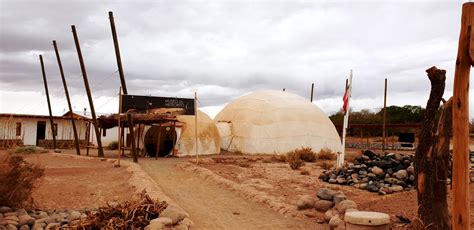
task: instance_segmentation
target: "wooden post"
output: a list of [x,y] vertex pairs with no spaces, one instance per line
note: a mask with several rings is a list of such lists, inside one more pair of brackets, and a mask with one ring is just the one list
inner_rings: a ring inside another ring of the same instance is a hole
[[387,78],[385,78],[384,93],[384,101],[383,118],[383,138],[382,151],[385,151],[386,147],[386,108],[387,90]]
[[[48,88],[45,70],[43,60],[42,55],[39,55],[40,62],[42,71],[43,80],[45,88],[45,91],[47,99],[49,114],[50,124],[52,133],[53,143],[53,150],[56,150],[57,147],[56,142],[56,138],[55,134],[53,118],[52,113],[51,105]],[[57,134],[57,131],[56,132]]]
[[195,114],[195,146],[196,160],[196,164],[200,163],[199,162],[198,153],[198,109],[197,96],[197,92],[195,92],[194,104]]
[[[414,163],[417,186],[418,213],[424,225],[428,229],[439,230],[450,229],[449,213],[447,202],[447,188],[446,184],[448,169],[449,145],[449,126],[443,126],[448,110],[446,105],[440,120],[438,121],[436,115],[445,89],[446,71],[432,67],[426,71],[431,83],[431,90],[422,124],[423,125],[420,137],[419,145],[415,153],[415,159]],[[437,124],[441,127],[439,130]]]
[[80,155],[80,151],[79,140],[75,123],[74,115],[69,95],[66,80],[64,74],[60,57],[56,42],[57,41],[53,40],[53,45],[57,59],[61,77],[67,100],[69,109],[71,122],[72,124],[76,150],[77,155]]
[[88,81],[85,65],[83,59],[79,41],[77,34],[76,29],[74,25],[71,26],[74,39],[77,52],[83,78],[90,107],[92,116],[92,120],[94,127],[96,135],[98,147],[98,157],[104,157],[104,154],[102,146],[101,137],[99,133],[99,129],[96,117],[95,110],[92,97],[91,92]]
[[462,9],[461,26],[456,64],[454,77],[453,98],[453,163],[452,175],[453,183],[453,197],[452,226],[454,230],[466,230],[470,228],[470,210],[469,187],[469,83],[470,69],[474,62],[474,3],[464,3]]
[[314,88],[314,83],[312,83],[311,89],[310,102],[313,102],[313,98]]
[[175,156],[175,148],[176,142],[175,144],[176,140],[176,125],[175,123],[177,122],[173,121],[173,127],[172,125],[173,130],[172,132],[173,138],[173,142],[172,140],[173,146],[172,151],[172,155]]
[[161,122],[158,126],[158,135],[156,147],[156,154],[155,158],[157,161],[158,157],[160,148],[161,140]]
[[87,136],[86,141],[86,155],[89,156],[89,152],[90,146],[89,147],[90,142],[90,138],[91,140],[90,135],[91,137],[90,132],[91,134],[90,129],[90,123],[87,123],[86,126],[86,138]]
[[127,95],[128,93],[127,89],[124,75],[122,65],[121,58],[118,41],[113,14],[113,12],[111,11],[109,11],[109,17],[114,45],[119,74],[121,82],[122,90],[123,90],[123,94]]
[[128,124],[130,132],[130,136],[132,139],[131,143],[132,145],[132,150],[133,162],[138,163],[137,155],[136,150],[135,140],[134,127],[133,119],[132,114],[128,113],[127,114]]
[[118,116],[117,121],[118,119],[118,148],[117,152],[118,164],[117,166],[120,167],[121,153],[122,143],[121,134],[122,129],[121,128],[121,118],[122,102],[122,89],[120,86],[119,91],[119,103]]
[[140,156],[140,146],[141,130],[141,126],[142,125],[138,124],[137,138],[137,142],[136,146],[137,150],[137,155]]

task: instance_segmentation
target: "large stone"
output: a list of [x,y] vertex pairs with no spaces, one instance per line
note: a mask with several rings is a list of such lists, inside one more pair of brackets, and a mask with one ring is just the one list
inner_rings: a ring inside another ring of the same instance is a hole
[[397,171],[394,175],[397,179],[402,180],[403,180],[408,177],[408,173],[407,170],[402,170],[404,169]]
[[22,215],[18,217],[19,221],[18,222],[20,226],[25,225],[33,225],[35,223],[35,219],[32,217],[28,215]]
[[411,175],[415,174],[414,167],[415,166],[410,166],[405,170]]
[[378,192],[379,190],[379,189],[376,185],[372,184],[370,184],[367,186],[367,190],[371,192]]
[[330,219],[329,224],[330,229],[336,229],[338,226],[339,225],[343,223],[344,222],[340,219],[339,215],[336,215],[334,216]]
[[333,196],[337,193],[336,191],[326,188],[321,188],[317,193],[317,197],[319,197],[321,199],[331,201],[333,200]]
[[376,166],[375,166],[371,168],[372,173],[373,173],[378,176],[383,175],[384,173],[384,171],[380,168]]
[[325,221],[329,222],[332,217],[336,215],[338,215],[338,214],[337,210],[329,209],[331,210],[327,210],[325,213],[325,218],[324,216]]
[[165,226],[161,223],[153,223],[155,224],[150,224],[145,227],[144,230],[161,230],[165,229]]
[[377,155],[375,153],[369,150],[365,150],[363,153],[363,155],[364,155],[370,158],[371,159],[375,157]]
[[30,227],[27,225],[23,225],[18,229],[21,230],[30,230]]
[[71,211],[70,215],[68,216],[68,220],[75,220],[80,219],[81,215],[81,213],[77,211]]
[[324,200],[319,200],[314,203],[314,208],[319,211],[321,212],[325,212],[334,206],[334,203],[332,201]]
[[13,216],[17,216],[16,212],[8,212],[3,214],[5,218],[6,217]]
[[163,210],[159,217],[167,217],[171,219],[173,223],[173,225],[177,223],[186,217],[186,214],[176,207],[172,206],[168,206],[165,210]]
[[348,199],[347,198],[342,192],[341,192],[342,193],[335,194],[333,197],[333,201],[336,207],[341,201]]
[[16,225],[10,224],[9,224],[5,226],[6,228],[6,230],[17,230],[17,229]]
[[298,210],[309,209],[313,208],[314,204],[314,200],[311,196],[307,195],[303,195],[305,196],[301,196],[299,200],[297,202],[297,206]]
[[27,215],[28,214],[26,210],[24,209],[20,209],[16,210],[16,215],[18,216]]
[[60,224],[58,223],[50,223],[46,225],[45,229],[48,230],[58,229],[60,228]]
[[164,226],[172,226],[173,222],[171,221],[173,220],[167,217],[160,217],[155,219],[154,219],[150,221],[150,225],[157,223],[161,223]]
[[4,220],[11,220],[12,221],[19,222],[19,218],[16,216],[7,216],[2,219]]
[[357,209],[357,205],[354,201],[350,200],[343,200],[345,201],[341,201],[336,207],[339,213],[344,214],[347,209],[352,208]]
[[345,178],[339,177],[340,178],[336,178],[337,183],[343,185],[347,183],[347,180]]
[[11,224],[16,226],[18,223],[18,222],[13,220],[7,219],[3,219],[1,220],[0,221],[0,225],[6,225],[4,226]]
[[11,212],[14,210],[11,208],[6,206],[2,206],[1,208],[0,206],[0,213],[4,214],[3,213]]
[[390,186],[389,189],[393,192],[398,192],[403,191],[403,187],[399,185],[392,185],[394,186]]
[[43,211],[39,211],[37,214],[37,219],[40,219],[48,217],[48,214],[47,213]]

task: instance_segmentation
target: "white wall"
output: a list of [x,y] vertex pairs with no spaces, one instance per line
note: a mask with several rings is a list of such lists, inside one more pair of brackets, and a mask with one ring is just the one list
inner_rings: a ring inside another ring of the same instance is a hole
[[[45,118],[12,118],[0,117],[0,139],[23,139],[23,145],[35,145],[36,143],[37,122],[42,121],[46,122],[45,139],[52,140],[52,132],[49,119]],[[56,123],[58,126],[58,132],[56,138],[58,140],[73,140],[74,138],[73,130],[71,121],[67,119],[53,119],[53,123]],[[86,121],[80,120],[75,120],[78,136],[80,140],[84,140],[86,132]],[[16,136],[16,122],[21,122],[21,127],[22,129],[21,136]]]

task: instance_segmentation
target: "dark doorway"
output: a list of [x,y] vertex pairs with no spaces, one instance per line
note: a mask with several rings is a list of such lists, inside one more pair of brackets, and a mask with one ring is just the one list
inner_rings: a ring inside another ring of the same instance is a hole
[[176,132],[173,126],[152,126],[146,133],[144,143],[147,155],[152,156],[156,156],[157,149],[157,145],[159,142],[159,147],[158,156],[163,157],[169,155],[174,146],[176,142]]
[[37,123],[36,140],[36,145],[38,145],[40,140],[44,140],[45,139],[46,131],[46,122],[44,121],[38,121]]

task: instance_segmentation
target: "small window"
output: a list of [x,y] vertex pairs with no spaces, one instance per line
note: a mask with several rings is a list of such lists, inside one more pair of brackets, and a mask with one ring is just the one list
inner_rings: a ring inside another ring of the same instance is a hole
[[21,136],[21,122],[17,122],[16,125],[16,136]]
[[57,123],[53,123],[53,135],[56,136],[57,136],[58,126],[58,124]]

